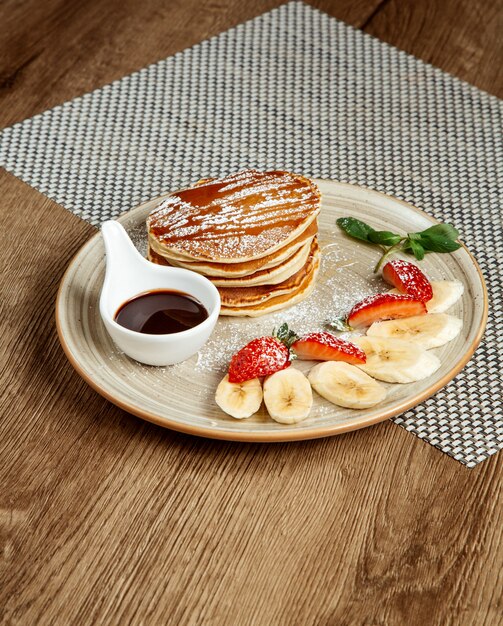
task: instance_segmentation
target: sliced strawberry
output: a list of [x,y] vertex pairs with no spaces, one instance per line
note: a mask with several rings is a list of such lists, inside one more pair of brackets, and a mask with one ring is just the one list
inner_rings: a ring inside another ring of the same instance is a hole
[[384,267],[382,273],[384,280],[398,289],[402,293],[413,296],[416,299],[426,302],[432,299],[433,293],[431,285],[427,278],[417,265],[403,260],[394,260],[387,263]]
[[332,334],[328,332],[318,332],[305,335],[292,344],[292,348],[299,359],[303,360],[336,361],[344,361],[350,364],[358,365],[366,363],[366,356],[364,352],[354,344],[336,337]]
[[269,375],[286,368],[290,365],[290,352],[288,347],[276,338],[271,336],[266,336],[252,340],[232,357],[229,368],[229,382],[233,383],[242,382],[255,378]]
[[424,302],[420,301],[409,295],[401,295],[381,293],[367,298],[355,305],[348,316],[348,322],[350,326],[355,327],[369,326],[376,321],[395,319],[419,315],[426,314],[427,310]]

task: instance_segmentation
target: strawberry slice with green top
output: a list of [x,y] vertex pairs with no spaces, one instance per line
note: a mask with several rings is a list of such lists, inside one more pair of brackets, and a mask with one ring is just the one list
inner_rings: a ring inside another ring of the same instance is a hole
[[433,291],[430,282],[417,265],[403,260],[394,260],[387,263],[383,268],[382,275],[384,280],[395,287],[402,293],[413,296],[416,299],[426,302],[432,299],[433,295]]
[[265,336],[252,340],[247,344],[232,357],[229,368],[229,382],[234,383],[243,382],[254,378],[266,376],[287,368],[291,362],[290,348],[274,336]]
[[343,361],[350,364],[359,365],[366,363],[366,354],[359,348],[350,342],[335,337],[332,333],[326,332],[314,332],[302,336],[291,345],[292,349],[300,360],[337,361]]
[[354,306],[348,316],[347,323],[354,328],[370,326],[375,322],[415,316],[426,314],[427,310],[424,302],[409,295],[401,295],[381,293],[366,298]]

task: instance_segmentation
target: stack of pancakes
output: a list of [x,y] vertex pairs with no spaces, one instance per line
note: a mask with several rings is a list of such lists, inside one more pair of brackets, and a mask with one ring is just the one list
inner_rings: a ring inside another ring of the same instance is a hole
[[147,221],[149,244],[148,257],[152,262],[186,268],[207,276],[218,287],[222,302],[221,315],[257,316],[289,306],[305,298],[312,290],[319,263],[316,217],[320,209],[320,192],[314,183],[304,177],[283,171],[260,172],[253,170],[247,170],[223,178],[200,181],[196,186],[172,194],[161,202],[150,214]]

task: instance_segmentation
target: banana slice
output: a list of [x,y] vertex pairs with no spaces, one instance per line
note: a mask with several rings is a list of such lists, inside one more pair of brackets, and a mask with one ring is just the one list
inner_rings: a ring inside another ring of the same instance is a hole
[[367,335],[371,336],[395,339],[400,339],[420,345],[425,350],[438,347],[443,345],[455,338],[461,330],[462,324],[462,320],[444,313],[439,313],[373,323],[367,331]]
[[[431,281],[431,285],[433,292],[433,296],[431,300],[425,303],[428,313],[443,313],[457,302],[464,292],[464,285],[459,281]],[[393,289],[388,293],[398,294],[402,293],[397,289]]]
[[260,380],[256,378],[239,383],[230,383],[227,374],[221,381],[217,387],[215,395],[215,400],[217,404],[224,412],[237,419],[248,418],[259,410],[263,397],[262,386]]
[[440,367],[441,363],[437,356],[422,349],[416,344],[398,339],[393,339],[368,336],[356,338],[355,342],[366,354],[367,360],[365,364],[357,366],[362,370],[374,378],[391,383],[408,383],[421,380],[430,376]]
[[310,370],[308,378],[311,384],[317,393],[334,404],[342,407],[356,409],[364,409],[372,407],[385,399],[386,392],[385,388],[357,367],[344,362],[328,361],[315,366]]
[[425,304],[429,313],[443,313],[457,302],[461,297],[464,291],[464,285],[459,281],[433,281],[431,284],[433,292],[433,298]]
[[302,372],[290,366],[289,368],[279,371],[267,377],[264,383],[264,401],[268,412],[271,418],[280,423],[287,424],[293,424],[301,421],[307,417],[311,409],[313,400],[311,387],[308,380]]

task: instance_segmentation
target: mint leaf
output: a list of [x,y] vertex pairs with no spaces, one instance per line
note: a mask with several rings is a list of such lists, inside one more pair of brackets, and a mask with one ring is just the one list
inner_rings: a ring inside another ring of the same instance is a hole
[[461,246],[456,240],[460,234],[451,224],[438,224],[413,235],[415,236],[425,250],[429,251],[442,253],[455,251]]
[[408,233],[408,238],[411,240],[420,241],[421,237],[422,236],[418,233]]
[[375,232],[374,229],[367,224],[355,218],[349,217],[344,217],[338,219],[336,223],[345,233],[354,238],[365,241],[370,241],[369,237],[370,233]]
[[424,249],[428,251],[435,252],[443,253],[452,252],[460,248],[461,244],[451,239],[442,238],[437,236],[431,237],[421,235],[420,243]]
[[417,233],[416,234],[421,236],[421,238],[435,238],[455,240],[460,236],[458,230],[449,224],[438,224]]
[[403,250],[407,252],[411,252],[415,257],[416,259],[420,261],[424,258],[425,254],[425,250],[422,245],[415,240],[409,237],[404,243]]
[[389,231],[373,231],[369,233],[368,238],[372,243],[388,246],[392,246],[397,244],[401,241],[402,237],[399,235]]

